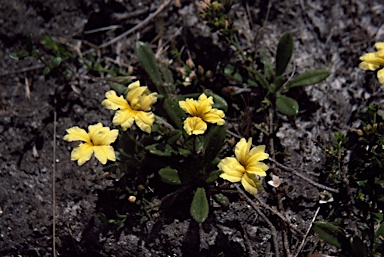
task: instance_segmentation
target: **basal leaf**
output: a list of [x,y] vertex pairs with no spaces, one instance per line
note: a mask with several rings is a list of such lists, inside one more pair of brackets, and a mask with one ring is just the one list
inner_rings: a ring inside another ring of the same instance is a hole
[[306,86],[315,84],[320,82],[326,79],[330,74],[331,73],[327,70],[323,69],[318,69],[320,70],[313,70],[305,72],[301,74],[294,78],[286,84],[286,88],[289,88],[301,86]]
[[183,123],[184,119],[186,116],[185,112],[179,107],[178,102],[175,101],[168,98],[164,100],[164,108],[166,111],[168,115],[171,120],[173,125],[177,128],[181,130],[183,130]]
[[216,171],[212,171],[209,175],[207,179],[204,181],[207,183],[211,183],[215,182],[218,179],[219,175],[223,172],[220,170],[214,170]]
[[226,196],[221,193],[217,193],[219,194],[215,194],[214,197],[215,201],[217,201],[220,205],[224,207],[228,207],[230,205],[230,201],[229,200]]
[[284,114],[289,116],[293,116],[298,114],[299,107],[297,101],[289,97],[282,95],[277,95],[276,102],[276,106],[279,111]]
[[276,54],[276,59],[275,76],[279,76],[283,74],[291,58],[293,51],[293,37],[291,33],[287,32],[288,33],[283,34],[279,41]]
[[163,168],[159,170],[159,174],[162,180],[167,183],[175,185],[179,185],[183,184],[180,178],[179,173],[176,169],[168,168]]
[[224,143],[226,136],[226,129],[225,125],[221,126],[212,126],[206,134],[204,140],[204,162],[208,165],[211,163],[220,151]]
[[320,222],[315,222],[313,225],[313,229],[320,238],[326,242],[339,248],[343,246],[350,245],[349,241],[345,234],[336,226],[331,223],[324,221],[318,221]]
[[199,222],[200,223],[204,222],[208,216],[209,210],[208,199],[207,201],[206,193],[204,188],[199,187],[196,191],[193,198],[190,210],[190,212],[195,221]]
[[159,70],[155,56],[153,52],[149,46],[146,43],[139,41],[135,44],[135,51],[138,57],[140,63],[148,75],[156,86],[160,94],[165,94],[165,91],[163,87],[164,82],[163,81],[161,77],[161,74]]

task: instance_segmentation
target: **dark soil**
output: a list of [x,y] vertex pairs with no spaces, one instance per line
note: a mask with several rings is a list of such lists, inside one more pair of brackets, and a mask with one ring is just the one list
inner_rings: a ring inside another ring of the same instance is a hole
[[[79,62],[71,61],[68,65],[73,74],[67,78],[59,70],[43,76],[43,65],[32,57],[17,61],[8,56],[19,46],[24,46],[29,36],[39,49],[44,49],[40,42],[46,34],[66,45],[76,54],[74,46],[81,43],[81,53],[90,52],[98,55],[103,63],[107,57],[119,64],[122,70],[138,66],[132,47],[137,40],[152,42],[153,49],[161,45],[185,46],[194,61],[213,71],[219,60],[228,61],[235,57],[199,18],[194,4],[189,1],[173,1],[155,18],[125,38],[103,48],[97,53],[90,45],[100,45],[128,30],[146,18],[160,7],[163,1],[129,0],[63,0],[20,0],[12,1],[0,0],[0,256],[53,256],[53,207],[56,213],[56,252],[60,256],[274,256],[271,226],[243,199],[235,196],[228,209],[216,208],[212,210],[207,221],[200,225],[187,216],[156,217],[152,220],[143,222],[130,221],[119,231],[115,225],[107,224],[101,219],[101,212],[111,213],[115,212],[114,197],[108,189],[115,183],[103,176],[102,167],[94,158],[81,167],[70,161],[70,144],[62,140],[67,128],[77,125],[84,128],[99,121],[108,126],[111,122],[111,114],[100,105],[109,86],[102,80],[97,80]],[[255,1],[238,2],[231,8],[245,50],[266,48],[274,50],[280,36],[287,31],[292,31],[295,40],[294,63],[297,72],[315,68],[328,68],[332,75],[323,83],[293,92],[299,101],[301,111],[298,116],[285,122],[277,133],[282,151],[290,154],[280,162],[315,181],[320,181],[326,160],[324,151],[316,143],[326,144],[332,142],[332,132],[357,128],[356,113],[368,104],[375,102],[384,106],[383,88],[379,85],[373,72],[363,72],[357,68],[359,55],[372,50],[375,42],[384,40],[384,7],[379,0],[307,1]],[[282,200],[283,214],[300,232],[305,233],[318,207],[320,188],[281,168],[279,175],[283,182],[282,187],[291,192]],[[294,254],[305,237],[292,230],[288,230],[278,217],[264,208],[260,207],[276,227],[280,256],[286,256],[287,250],[283,243],[283,231],[288,231],[288,250]],[[316,236],[311,232],[300,255],[306,256],[317,242]],[[273,207],[278,205],[269,195],[275,191],[265,183],[266,190],[258,196]],[[317,218],[321,220],[333,207],[323,205]],[[118,24],[116,28],[87,34],[91,30]],[[323,254],[337,254],[336,248],[325,248]],[[56,197],[53,205],[52,188],[55,183]]]

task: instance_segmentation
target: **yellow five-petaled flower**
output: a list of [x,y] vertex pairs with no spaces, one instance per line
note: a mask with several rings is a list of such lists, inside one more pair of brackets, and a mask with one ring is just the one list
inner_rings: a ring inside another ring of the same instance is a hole
[[185,101],[179,101],[179,105],[185,112],[189,113],[192,117],[187,117],[184,123],[184,128],[188,135],[193,135],[204,134],[207,128],[206,122],[215,123],[220,126],[225,124],[224,118],[225,116],[224,112],[215,108],[212,108],[214,102],[212,96],[208,97],[204,93],[199,96],[197,101],[188,97]]
[[269,156],[265,151],[265,145],[260,145],[250,149],[252,145],[252,138],[248,138],[248,143],[244,137],[236,145],[235,150],[235,154],[236,158],[232,157],[227,157],[220,161],[218,166],[223,172],[220,177],[231,182],[241,182],[245,190],[253,195],[257,195],[257,189],[262,187],[257,176],[266,176],[266,171],[269,167],[264,163],[259,161],[266,160]]
[[83,129],[82,129],[77,126],[70,128],[66,130],[67,134],[64,136],[64,140],[69,141],[84,141],[79,146],[74,148],[71,154],[71,160],[75,161],[77,160],[79,166],[82,165],[92,157],[93,152],[95,156],[102,164],[106,164],[107,160],[115,161],[116,159],[114,150],[112,146],[110,146],[116,139],[118,135],[118,130],[116,129],[110,130],[110,127],[105,127],[100,123],[97,124],[88,126],[88,133]]
[[361,62],[358,67],[364,70],[369,70],[374,71],[380,68],[382,68],[377,72],[378,81],[379,79],[380,84],[384,85],[384,68],[380,67],[384,67],[384,42],[379,42],[375,44],[375,48],[378,50],[376,51],[377,52],[367,53],[360,57]]
[[115,91],[111,90],[105,93],[106,99],[102,101],[102,105],[108,109],[115,110],[120,109],[116,113],[113,119],[113,125],[120,125],[124,131],[131,127],[133,125],[134,121],[138,127],[145,132],[150,133],[151,131],[151,127],[155,120],[155,115],[150,111],[152,106],[157,100],[157,93],[149,93],[147,86],[140,86],[140,82],[138,81],[132,83],[128,86],[127,91],[126,99],[122,96],[117,96]]

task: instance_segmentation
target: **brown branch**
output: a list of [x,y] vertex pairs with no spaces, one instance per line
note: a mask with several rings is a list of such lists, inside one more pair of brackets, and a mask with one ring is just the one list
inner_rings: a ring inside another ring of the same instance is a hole
[[137,30],[143,27],[148,23],[162,11],[173,1],[171,0],[166,0],[155,12],[151,13],[148,17],[138,24],[127,31],[116,37],[99,46],[99,48],[104,48],[112,44],[116,43],[116,42]]
[[268,158],[268,160],[272,162],[278,167],[285,170],[290,172],[295,175],[299,177],[313,185],[319,188],[330,191],[330,192],[339,193],[339,190],[337,189],[331,188],[324,185],[318,183],[300,173],[299,171],[292,168],[286,166],[282,164],[271,158]]

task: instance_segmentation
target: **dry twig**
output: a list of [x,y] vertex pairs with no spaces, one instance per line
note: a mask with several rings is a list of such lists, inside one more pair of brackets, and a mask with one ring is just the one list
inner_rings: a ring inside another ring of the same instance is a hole
[[99,46],[99,48],[103,48],[115,43],[121,39],[123,38],[144,26],[155,17],[162,11],[170,4],[172,0],[166,0],[156,11],[152,13],[145,19],[140,23],[133,27],[127,31],[116,37],[106,42]]
[[305,176],[299,172],[299,171],[292,168],[286,166],[282,164],[271,158],[268,158],[268,160],[272,162],[278,167],[285,170],[290,172],[295,175],[299,177],[313,185],[319,188],[330,191],[330,192],[339,193],[339,190],[337,189],[331,188],[324,185],[318,183]]
[[316,211],[312,220],[308,227],[307,231],[298,249],[297,250],[297,251],[293,257],[297,257],[300,252],[306,241],[306,239],[311,229],[313,224],[317,217],[318,213],[320,209],[320,206],[319,206]]
[[235,186],[241,197],[249,203],[254,209],[264,220],[267,223],[270,228],[272,236],[274,247],[275,252],[275,256],[279,256],[279,248],[277,240],[277,233],[276,229],[270,221],[259,208],[247,195],[243,192],[237,184],[235,184]]
[[52,217],[53,223],[52,229],[53,231],[53,238],[52,236],[53,242],[53,256],[55,257],[57,256],[56,249],[56,200],[55,189],[56,169],[56,127],[57,115],[55,110],[54,112],[54,122],[53,127],[54,125],[53,132],[53,162],[52,181],[52,211],[53,219]]

